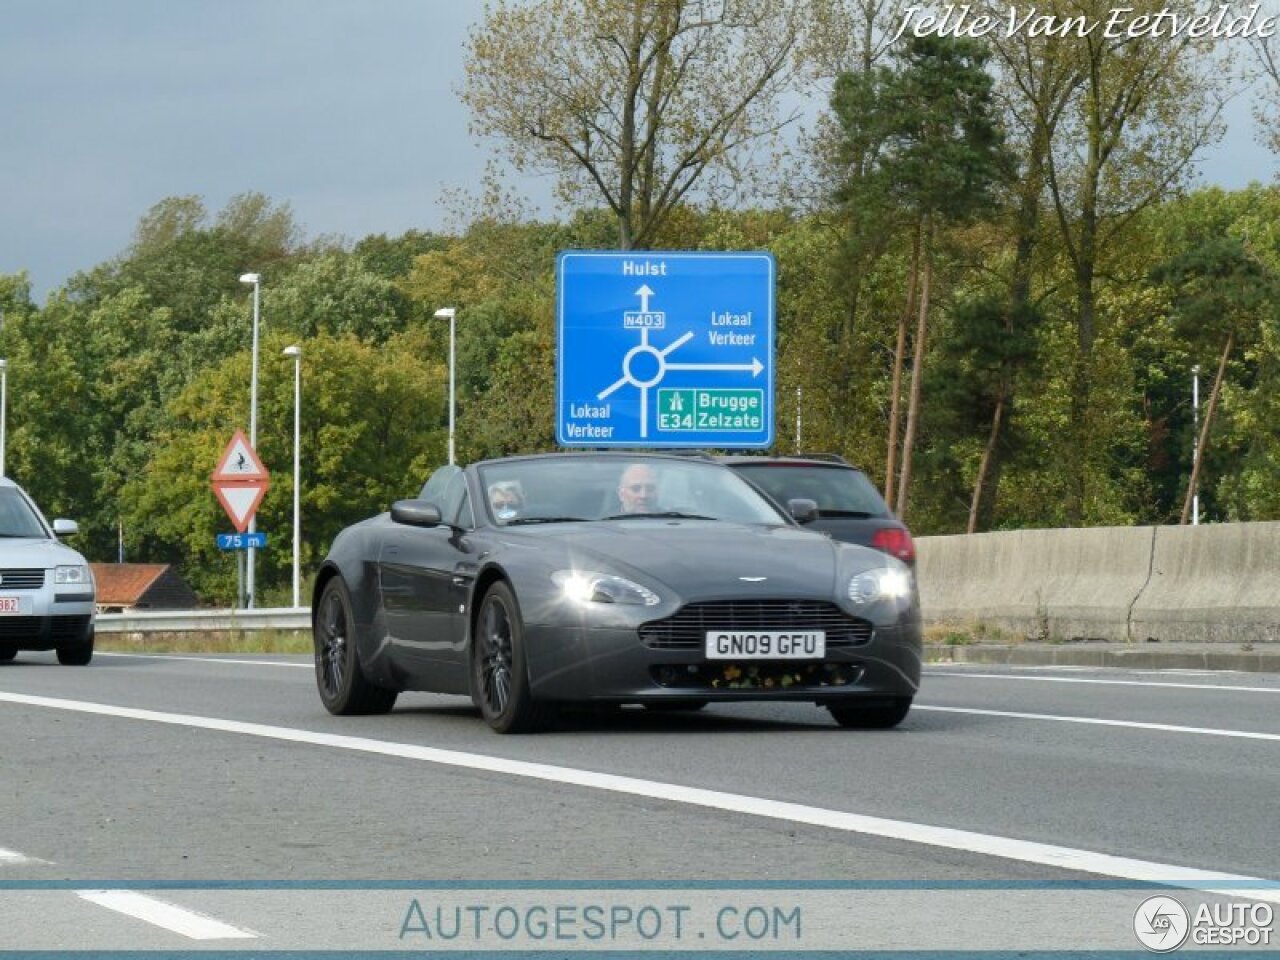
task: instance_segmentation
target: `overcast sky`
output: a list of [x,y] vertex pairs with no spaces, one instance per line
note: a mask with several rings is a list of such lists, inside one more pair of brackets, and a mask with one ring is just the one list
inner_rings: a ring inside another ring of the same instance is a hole
[[[29,270],[37,302],[68,277],[122,252],[145,211],[165,196],[197,194],[214,213],[233,195],[252,190],[290,204],[306,235],[337,234],[351,237],[445,226],[444,188],[477,188],[490,149],[469,137],[467,113],[455,93],[463,78],[463,49],[468,27],[484,10],[475,0],[0,0],[0,274]],[[1200,165],[1205,180],[1231,188],[1275,176],[1277,159],[1255,143],[1247,99],[1233,105],[1229,137]],[[545,207],[551,190],[543,180],[524,180],[520,188]]]

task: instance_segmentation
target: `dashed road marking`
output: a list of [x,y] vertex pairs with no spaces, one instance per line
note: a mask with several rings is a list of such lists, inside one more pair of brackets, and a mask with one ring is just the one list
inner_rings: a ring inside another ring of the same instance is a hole
[[16,866],[30,864],[46,864],[50,862],[36,858],[29,857],[19,852],[3,848],[0,848],[0,866]]
[[1176,733],[1192,734],[1267,741],[1280,741],[1280,734],[1272,733],[1174,725],[1136,721],[1130,721],[1062,715],[928,705],[914,705],[913,710],[1017,719],[1060,722]]
[[257,939],[259,934],[227,924],[207,916],[134,891],[124,890],[88,890],[77,892],[80,898],[106,908],[195,940]]
[[981,679],[1050,683],[1105,685],[1200,690],[1224,691],[1269,694],[1280,694],[1280,687],[1258,687],[1224,684],[1210,684],[1129,680],[1097,678],[1034,676],[1007,674],[945,672],[945,674],[926,670],[926,675],[945,676],[952,678]]
[[165,654],[144,654],[99,652],[94,656],[139,659],[151,659],[202,662],[239,665],[287,667],[314,670],[314,664],[310,661],[301,663],[269,660],[245,660],[241,659]]

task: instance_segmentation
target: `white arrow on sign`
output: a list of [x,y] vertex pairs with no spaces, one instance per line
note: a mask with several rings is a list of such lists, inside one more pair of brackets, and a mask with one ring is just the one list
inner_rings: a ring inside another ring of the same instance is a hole
[[640,307],[640,311],[644,313],[649,313],[649,297],[654,295],[654,291],[645,284],[635,291],[635,294],[639,296],[641,301]]
[[675,370],[696,370],[700,371],[717,370],[729,370],[734,371],[749,370],[755,378],[765,368],[757,358],[753,358],[750,364],[682,363],[672,363],[666,364],[666,369]]

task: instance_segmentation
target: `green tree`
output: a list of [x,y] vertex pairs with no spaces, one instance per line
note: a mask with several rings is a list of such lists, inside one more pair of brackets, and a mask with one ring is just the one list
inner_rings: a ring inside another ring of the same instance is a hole
[[794,74],[793,52],[803,19],[800,3],[771,0],[723,0],[715,4],[674,0],[535,0],[529,4],[499,0],[470,35],[467,50],[467,79],[461,96],[471,110],[474,133],[500,138],[516,170],[548,170],[557,177],[562,197],[578,207],[602,200],[616,218],[618,248],[648,248],[666,219],[697,187],[708,188],[717,173],[736,181],[750,150],[780,129],[778,101]]
[[[303,570],[313,568],[341,528],[386,509],[392,500],[413,495],[444,456],[444,438],[440,429],[440,365],[419,358],[396,337],[377,347],[350,335],[322,335],[303,341],[302,491]],[[243,351],[202,373],[169,403],[169,425],[153,445],[150,457],[125,484],[121,495],[130,549],[151,559],[176,563],[203,597],[229,603],[234,594],[234,561],[215,548],[214,534],[231,528],[209,487],[209,477],[230,435],[241,425],[251,357]],[[260,556],[260,582],[263,590],[286,583],[290,570],[288,539],[292,518],[293,361],[280,353],[291,337],[271,332],[263,339],[258,452],[272,474],[272,485],[260,508],[258,528],[271,534],[271,545]]]
[[1151,275],[1155,281],[1169,285],[1174,291],[1173,305],[1183,336],[1195,345],[1216,341],[1221,344],[1219,358],[1204,419],[1195,442],[1195,455],[1180,519],[1181,524],[1189,523],[1194,492],[1199,488],[1199,477],[1230,359],[1239,341],[1256,341],[1266,320],[1274,322],[1280,313],[1277,302],[1280,287],[1262,263],[1248,251],[1242,242],[1233,238],[1215,238],[1157,267]]
[[[1098,331],[1098,268],[1114,246],[1124,243],[1138,214],[1170,195],[1189,180],[1194,155],[1220,135],[1225,71],[1211,58],[1212,38],[1109,35],[1097,29],[1083,37],[1067,37],[1081,80],[1061,115],[1045,157],[1045,171],[1062,249],[1071,268],[1077,348],[1072,367],[1072,410],[1068,436],[1075,453],[1070,460],[1073,485],[1069,493],[1069,517],[1074,524],[1085,519],[1088,477],[1106,464],[1094,464],[1096,452],[1107,439],[1097,430],[1090,407],[1094,375],[1092,355]],[[1053,5],[1045,11],[1104,20],[1112,11],[1102,0],[1090,0],[1082,4]],[[1145,0],[1132,6],[1133,16],[1171,9],[1168,3]],[[1202,11],[1194,0],[1171,7],[1186,17]]]
[[[891,505],[903,516],[907,508],[920,405],[938,230],[948,225],[962,223],[990,204],[992,191],[1008,166],[1001,132],[995,120],[991,76],[986,72],[987,52],[977,42],[928,36],[912,39],[894,53],[898,69],[879,68],[871,79],[856,80],[858,95],[833,102],[848,142],[861,155],[871,157],[871,171],[856,175],[860,183],[877,186],[901,219],[911,223],[914,265],[907,300],[917,315],[910,388],[902,446],[902,465],[895,493],[892,489],[896,464],[896,410],[891,410],[886,476]],[[895,352],[895,371],[901,369],[902,353]],[[905,342],[905,324],[900,324],[899,345]]]

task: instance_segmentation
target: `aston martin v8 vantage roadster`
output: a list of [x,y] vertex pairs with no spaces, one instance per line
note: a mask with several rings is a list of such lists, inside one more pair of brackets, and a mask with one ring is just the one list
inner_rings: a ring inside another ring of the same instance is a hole
[[[919,684],[922,657],[920,610],[912,569],[891,556],[805,530],[781,507],[732,470],[708,459],[674,455],[587,452],[505,458],[437,469],[418,495],[339,533],[316,578],[312,614],[317,685],[324,706],[335,714],[386,713],[406,689],[470,696],[494,731],[513,734],[542,728],[565,704],[640,704],[653,709],[696,710],[710,703],[747,700],[809,701],[826,708],[843,727],[895,727],[907,714]],[[803,499],[786,505],[797,516],[814,505]]]

